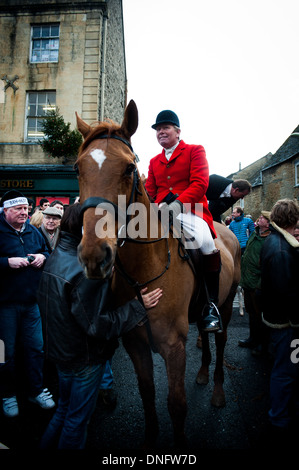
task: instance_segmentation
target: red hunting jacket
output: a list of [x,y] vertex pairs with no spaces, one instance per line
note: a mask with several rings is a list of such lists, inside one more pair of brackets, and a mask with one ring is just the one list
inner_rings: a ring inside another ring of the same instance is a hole
[[[208,203],[205,194],[207,190],[209,182],[209,169],[205,151],[203,147],[199,145],[188,145],[181,140],[168,162],[165,156],[165,150],[150,160],[148,175],[145,187],[149,195],[154,199],[157,204],[161,203],[170,191],[174,194],[179,194],[178,200],[183,203],[191,203],[191,211],[200,216],[208,223],[213,237],[217,238],[213,223],[213,219],[208,207]],[[194,203],[202,203],[203,214],[195,210]]]

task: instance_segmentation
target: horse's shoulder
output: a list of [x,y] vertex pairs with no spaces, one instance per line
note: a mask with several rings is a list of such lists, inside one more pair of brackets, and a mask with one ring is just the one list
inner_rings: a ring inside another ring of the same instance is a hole
[[228,227],[223,224],[216,222],[214,222],[214,227],[217,235],[216,244],[217,246],[220,250],[227,249],[230,251],[234,251],[238,248],[239,244],[239,243],[236,237],[233,233]]

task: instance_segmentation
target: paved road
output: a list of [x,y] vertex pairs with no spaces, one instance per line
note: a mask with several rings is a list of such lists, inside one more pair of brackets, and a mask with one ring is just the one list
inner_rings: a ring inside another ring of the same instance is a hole
[[[238,340],[248,336],[248,315],[240,316],[238,308],[235,306],[232,320],[229,326],[224,368],[225,378],[226,407],[218,409],[210,404],[213,385],[212,380],[213,365],[215,357],[215,348],[213,339],[211,342],[213,361],[211,369],[211,382],[207,386],[197,385],[195,380],[201,359],[201,350],[196,347],[197,331],[195,325],[191,325],[187,346],[186,392],[189,410],[186,425],[186,434],[191,449],[250,449],[259,448],[261,437],[265,431],[267,422],[269,374],[271,363],[268,357],[253,357],[251,351],[238,347]],[[121,345],[113,360],[113,368],[115,376],[115,388],[118,393],[118,405],[113,412],[105,412],[99,405],[90,424],[87,448],[103,450],[116,449],[136,449],[142,444],[144,429],[143,411],[132,363]],[[154,354],[157,411],[160,421],[160,433],[156,450],[161,451],[172,447],[172,430],[167,408],[167,382],[164,363],[160,356]]]
[[[196,347],[197,331],[195,326],[191,325],[187,345],[186,389],[188,405],[188,413],[186,425],[186,432],[191,452],[201,452],[205,450],[253,450],[262,448],[267,424],[269,374],[272,360],[268,357],[254,357],[249,350],[238,347],[238,340],[248,336],[248,315],[240,316],[236,303],[228,332],[228,340],[225,352],[225,364],[224,369],[225,379],[226,407],[217,410],[210,404],[213,382],[205,386],[195,384],[195,380],[201,359],[201,350]],[[91,454],[96,453],[109,455],[110,452],[131,452],[142,445],[144,432],[143,410],[137,386],[137,382],[131,361],[121,344],[113,358],[113,367],[115,378],[115,388],[118,394],[118,404],[112,412],[105,411],[99,403],[89,425],[86,452]],[[18,418],[8,420],[0,415],[0,441],[14,450],[31,450],[38,449],[38,443],[44,429],[51,416],[51,412],[40,409],[24,400],[20,405],[21,412]],[[160,426],[160,432],[156,452],[173,451],[172,430],[167,408],[167,382],[164,364],[159,355],[154,355],[156,391],[156,400]],[[211,341],[213,357],[213,366],[215,355],[214,341]],[[57,393],[54,383],[51,389]]]

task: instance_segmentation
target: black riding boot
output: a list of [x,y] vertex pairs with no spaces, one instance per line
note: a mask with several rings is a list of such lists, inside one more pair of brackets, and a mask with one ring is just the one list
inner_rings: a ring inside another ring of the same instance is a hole
[[219,289],[219,279],[221,264],[220,251],[218,250],[213,253],[208,255],[203,255],[204,269],[204,278],[206,286],[207,294],[207,302],[202,312],[202,318],[201,322],[202,326],[202,330],[208,332],[213,332],[221,330],[222,326],[221,317],[217,307],[218,303]]

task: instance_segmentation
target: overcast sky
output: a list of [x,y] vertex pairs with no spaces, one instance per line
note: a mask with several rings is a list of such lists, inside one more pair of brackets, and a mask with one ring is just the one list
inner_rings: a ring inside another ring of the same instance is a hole
[[128,84],[128,98],[135,101],[139,111],[139,126],[132,140],[133,146],[141,161],[138,165],[140,172],[147,174],[149,160],[162,150],[156,140],[155,132],[151,127],[160,111],[164,109],[170,109],[177,113],[181,123],[181,137],[186,143],[204,145],[211,172],[226,176],[246,166],[270,152],[274,153],[299,124],[299,62],[298,58],[299,36],[298,20],[299,16],[299,0],[183,0],[123,0],[126,57]]

